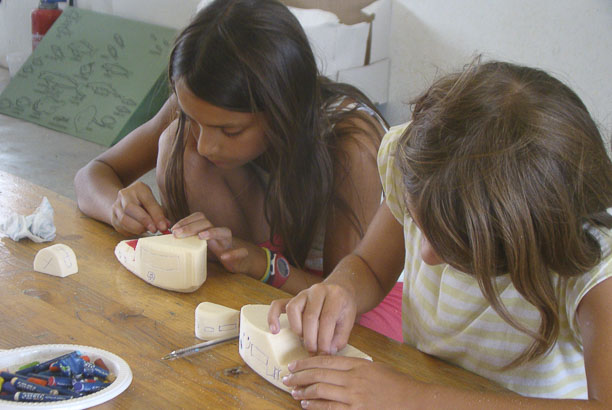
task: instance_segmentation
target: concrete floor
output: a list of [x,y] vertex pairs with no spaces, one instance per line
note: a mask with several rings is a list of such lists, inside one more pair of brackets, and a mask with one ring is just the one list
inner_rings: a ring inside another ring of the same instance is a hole
[[[13,174],[59,193],[72,199],[76,199],[73,181],[76,172],[93,158],[106,149],[106,147],[66,134],[49,129],[18,119],[0,114],[0,170]],[[0,92],[5,88],[10,79],[8,70],[0,67]],[[141,179],[157,192],[153,170]]]

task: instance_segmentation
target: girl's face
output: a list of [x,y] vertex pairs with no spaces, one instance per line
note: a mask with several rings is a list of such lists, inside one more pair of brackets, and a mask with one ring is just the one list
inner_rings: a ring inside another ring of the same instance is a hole
[[266,151],[268,142],[265,136],[265,120],[262,114],[258,113],[254,114],[227,110],[213,105],[195,96],[183,81],[176,81],[175,88],[179,106],[187,117],[197,146],[198,153],[216,166],[223,169],[233,169],[244,165],[254,160]]

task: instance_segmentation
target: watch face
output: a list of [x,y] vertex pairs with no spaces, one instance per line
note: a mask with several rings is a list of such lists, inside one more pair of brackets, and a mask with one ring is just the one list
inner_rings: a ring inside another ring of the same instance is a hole
[[277,257],[276,266],[277,264],[277,270],[280,275],[286,278],[289,274],[289,265],[286,259],[282,257]]

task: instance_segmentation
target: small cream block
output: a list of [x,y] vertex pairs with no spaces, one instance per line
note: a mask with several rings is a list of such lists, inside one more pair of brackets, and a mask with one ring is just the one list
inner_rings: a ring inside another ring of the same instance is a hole
[[[289,373],[287,367],[290,362],[310,356],[298,336],[290,330],[286,313],[280,316],[280,322],[281,330],[275,335],[270,332],[267,321],[267,316],[270,305],[246,305],[241,308],[240,325],[239,352],[244,361],[258,374],[277,387],[290,393],[291,389],[282,383],[282,378]],[[348,345],[336,354],[338,355],[361,358],[372,361],[371,357],[352,346]]]
[[61,277],[65,277],[78,272],[78,268],[76,256],[73,250],[68,246],[64,244],[56,244],[42,249],[38,251],[34,259],[34,270],[39,272]]
[[142,279],[153,285],[164,289],[181,292],[192,292],[198,289],[204,282],[207,276],[207,241],[194,236],[183,238],[176,238],[171,234],[139,238],[134,251],[129,244],[130,240],[120,242],[115,249],[115,254],[118,260],[129,270]]
[[211,340],[238,335],[239,331],[239,325],[240,311],[229,308],[225,306],[209,302],[202,302],[197,307],[195,311],[195,334],[197,338],[205,340]]

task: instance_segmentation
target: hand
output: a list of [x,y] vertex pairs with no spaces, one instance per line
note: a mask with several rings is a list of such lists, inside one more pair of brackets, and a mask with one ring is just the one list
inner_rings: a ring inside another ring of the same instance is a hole
[[208,252],[209,259],[218,261],[229,271],[235,273],[243,273],[254,277],[259,278],[264,274],[266,267],[266,256],[264,251],[260,247],[243,240],[233,237],[231,230],[225,227],[214,227],[212,223],[208,220],[202,212],[196,212],[181,220],[172,227],[173,234],[177,237],[185,237],[196,235],[200,238],[208,241],[207,245],[210,252]]
[[310,352],[315,353],[334,354],[346,345],[356,317],[356,306],[354,298],[344,287],[333,284],[318,283],[299,293],[291,299],[285,299],[273,301],[268,314],[268,323],[271,332],[275,334],[280,330],[279,317],[281,313],[286,312],[291,329],[295,333],[303,338],[305,348]]
[[384,364],[371,362],[367,360],[349,357],[337,356],[316,356],[297,361],[288,365],[291,373],[283,378],[283,384],[293,388],[292,397],[301,401],[302,407],[310,409],[351,408],[357,408],[370,409],[374,408],[397,409],[405,409],[416,405],[420,389],[417,382],[406,375]]
[[126,188],[122,189],[118,192],[117,198],[112,207],[111,222],[112,226],[120,233],[126,236],[138,235],[148,230],[150,233],[167,230],[170,224],[169,220],[165,216],[162,208],[156,200],[149,186],[140,181],[136,181]]

